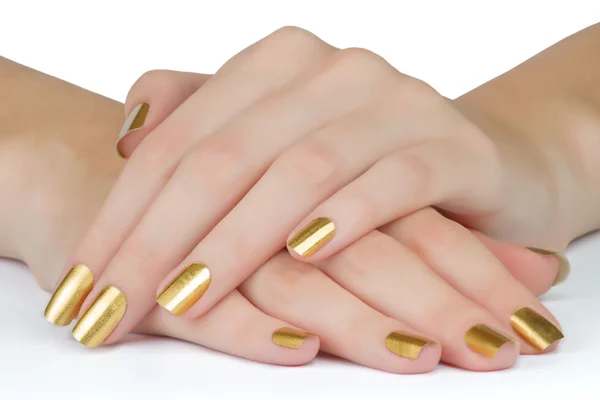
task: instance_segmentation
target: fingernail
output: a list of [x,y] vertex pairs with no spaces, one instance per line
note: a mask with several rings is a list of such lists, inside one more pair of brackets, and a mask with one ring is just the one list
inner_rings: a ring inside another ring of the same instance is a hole
[[386,338],[386,345],[389,350],[398,355],[412,360],[417,359],[422,349],[427,345],[433,343],[433,342],[423,337],[408,334],[396,331],[389,334]]
[[274,332],[272,336],[272,339],[274,343],[280,346],[293,349],[299,349],[303,343],[305,339],[312,335],[306,332],[301,331],[285,327],[287,328],[282,328]]
[[184,313],[200,299],[209,287],[211,280],[211,275],[210,271],[206,265],[199,263],[194,263],[188,267],[177,277],[172,281],[169,285],[157,298],[157,303],[175,315],[179,316]]
[[307,225],[288,242],[288,246],[301,256],[304,257],[309,257],[317,251],[324,245],[332,239],[335,234],[335,225],[329,218],[316,218]]
[[511,338],[503,334],[495,329],[483,324],[478,324],[467,331],[465,338],[466,343],[470,349],[488,358],[493,358],[502,346],[509,342],[514,342]]
[[54,293],[47,306],[44,315],[47,320],[52,323],[59,326],[68,326],[78,313],[83,303],[93,288],[94,279],[90,270],[86,265],[78,264],[71,269]]
[[126,310],[127,304],[126,298],[120,290],[113,286],[108,286],[102,291],[98,297],[74,327],[72,333],[76,340],[88,347],[96,347],[103,343],[120,322],[123,317]]
[[560,330],[540,314],[527,307],[523,307],[510,316],[510,322],[513,329],[528,343],[537,349],[542,351],[555,342],[565,337]]
[[570,272],[570,263],[566,257],[561,253],[538,248],[528,247],[528,249],[536,253],[544,255],[549,255],[553,256],[558,259],[559,265],[559,270],[554,282],[552,286],[556,286],[564,282],[567,278]]
[[124,158],[124,156],[120,150],[119,145],[122,139],[128,134],[142,127],[144,123],[149,110],[149,104],[145,103],[141,103],[134,107],[128,116],[123,126],[115,143],[115,151],[119,157]]

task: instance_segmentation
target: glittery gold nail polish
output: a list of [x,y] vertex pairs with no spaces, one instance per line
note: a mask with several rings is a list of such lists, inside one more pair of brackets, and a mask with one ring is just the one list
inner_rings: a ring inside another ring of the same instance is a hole
[[45,310],[45,318],[50,322],[59,326],[65,326],[70,324],[79,311],[81,306],[92,289],[94,280],[91,272],[89,268],[82,264],[74,266],[63,280],[51,298]]
[[288,242],[288,246],[301,256],[304,257],[308,257],[312,255],[324,245],[332,239],[335,234],[335,226],[333,222],[326,218],[316,218],[308,224]]
[[126,119],[115,143],[115,151],[120,158],[125,158],[124,157],[119,148],[119,145],[121,141],[127,134],[136,130],[142,127],[144,123],[148,113],[149,109],[149,104],[145,103],[141,103],[134,107]]
[[570,263],[566,257],[561,253],[532,247],[528,247],[528,249],[536,253],[544,255],[549,255],[553,256],[557,258],[559,262],[559,270],[554,282],[552,286],[556,286],[564,282],[567,278],[570,272]]
[[305,339],[312,335],[306,332],[301,331],[285,327],[287,328],[282,328],[274,332],[272,336],[272,339],[274,343],[280,346],[293,349],[299,349],[303,343]]
[[385,340],[387,348],[394,353],[400,356],[408,358],[412,360],[417,359],[421,351],[425,346],[433,342],[423,337],[412,335],[405,333],[396,331],[389,334]]
[[468,330],[465,336],[465,341],[470,349],[489,358],[494,358],[498,350],[504,345],[509,342],[514,342],[511,338],[503,334],[495,329],[483,324],[479,324]]
[[550,345],[564,337],[560,330],[544,317],[530,308],[524,307],[515,312],[510,318],[510,322],[513,329],[528,343],[537,349],[541,351],[545,350]]
[[125,296],[120,290],[113,286],[109,286],[104,289],[78,322],[73,329],[72,333],[76,340],[88,347],[96,347],[103,343],[104,341],[117,326],[125,314],[127,304]]
[[211,275],[210,271],[206,265],[199,263],[194,263],[189,266],[177,277],[173,280],[165,290],[157,297],[157,301],[161,306],[178,316],[184,313],[199,300],[209,287],[211,280]]

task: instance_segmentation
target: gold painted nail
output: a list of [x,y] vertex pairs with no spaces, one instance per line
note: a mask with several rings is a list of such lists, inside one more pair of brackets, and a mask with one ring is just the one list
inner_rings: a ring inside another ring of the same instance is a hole
[[513,329],[528,343],[537,349],[542,351],[555,342],[565,337],[561,331],[544,317],[530,308],[523,307],[510,316],[510,322]]
[[528,247],[528,249],[536,253],[544,255],[549,255],[553,256],[557,258],[559,262],[559,270],[554,282],[552,286],[556,286],[564,282],[567,278],[570,272],[570,263],[566,257],[561,253],[533,247]]
[[396,331],[389,334],[385,340],[387,348],[395,354],[414,360],[418,357],[422,349],[427,345],[433,342],[423,337]]
[[93,288],[94,279],[90,270],[86,265],[79,264],[74,266],[63,280],[51,298],[45,310],[44,316],[50,322],[59,326],[68,326],[78,313],[83,303]]
[[274,343],[280,346],[293,349],[299,349],[303,343],[306,338],[313,335],[309,333],[301,331],[285,327],[287,328],[282,328],[274,332],[272,336],[272,339]]
[[126,298],[120,290],[113,286],[109,286],[102,290],[98,297],[74,327],[72,333],[76,340],[88,347],[96,347],[103,343],[120,322],[124,315],[126,310],[127,304]]
[[495,329],[483,324],[478,324],[467,331],[465,338],[466,343],[470,349],[489,358],[494,358],[498,350],[504,345],[509,342],[514,342],[511,338],[503,334]]
[[308,257],[312,255],[324,245],[332,239],[335,234],[335,225],[329,218],[316,218],[308,224],[288,242],[288,246],[301,256],[304,257]]
[[209,287],[211,280],[211,275],[210,271],[206,265],[199,263],[192,264],[170,283],[168,287],[157,297],[157,303],[175,315],[179,316],[184,313],[200,299]]
[[124,157],[119,148],[119,145],[121,141],[127,134],[136,130],[142,127],[144,123],[148,113],[149,109],[149,104],[145,103],[141,103],[134,107],[126,119],[124,123],[117,139],[115,143],[115,150],[118,156],[124,159]]

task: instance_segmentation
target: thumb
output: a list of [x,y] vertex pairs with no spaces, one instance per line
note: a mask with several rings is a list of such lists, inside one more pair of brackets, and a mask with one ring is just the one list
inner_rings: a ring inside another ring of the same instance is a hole
[[115,144],[115,150],[118,156],[125,158],[129,158],[133,152],[145,137],[190,96],[202,86],[212,75],[166,70],[153,70],[145,73],[137,80],[129,91],[125,105],[125,113],[127,117]]

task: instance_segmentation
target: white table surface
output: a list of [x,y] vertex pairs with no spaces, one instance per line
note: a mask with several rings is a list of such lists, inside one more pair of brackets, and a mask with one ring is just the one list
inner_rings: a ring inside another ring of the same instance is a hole
[[17,263],[0,259],[0,399],[214,399],[238,398],[243,399],[389,399],[454,398],[467,399],[514,398],[565,399],[567,395],[574,399],[598,399],[600,394],[600,238],[599,234],[582,239],[573,245],[567,253],[574,269],[568,281],[543,296],[544,302],[562,323],[566,337],[558,352],[550,355],[521,357],[515,367],[506,371],[487,373],[473,373],[442,365],[430,375],[400,376],[369,369],[326,356],[320,356],[311,364],[301,367],[281,367],[262,365],[225,355],[191,344],[165,339],[136,337],[118,346],[88,350],[75,341],[70,335],[70,330],[53,326],[43,319],[42,312],[50,295],[39,289],[26,267]]

